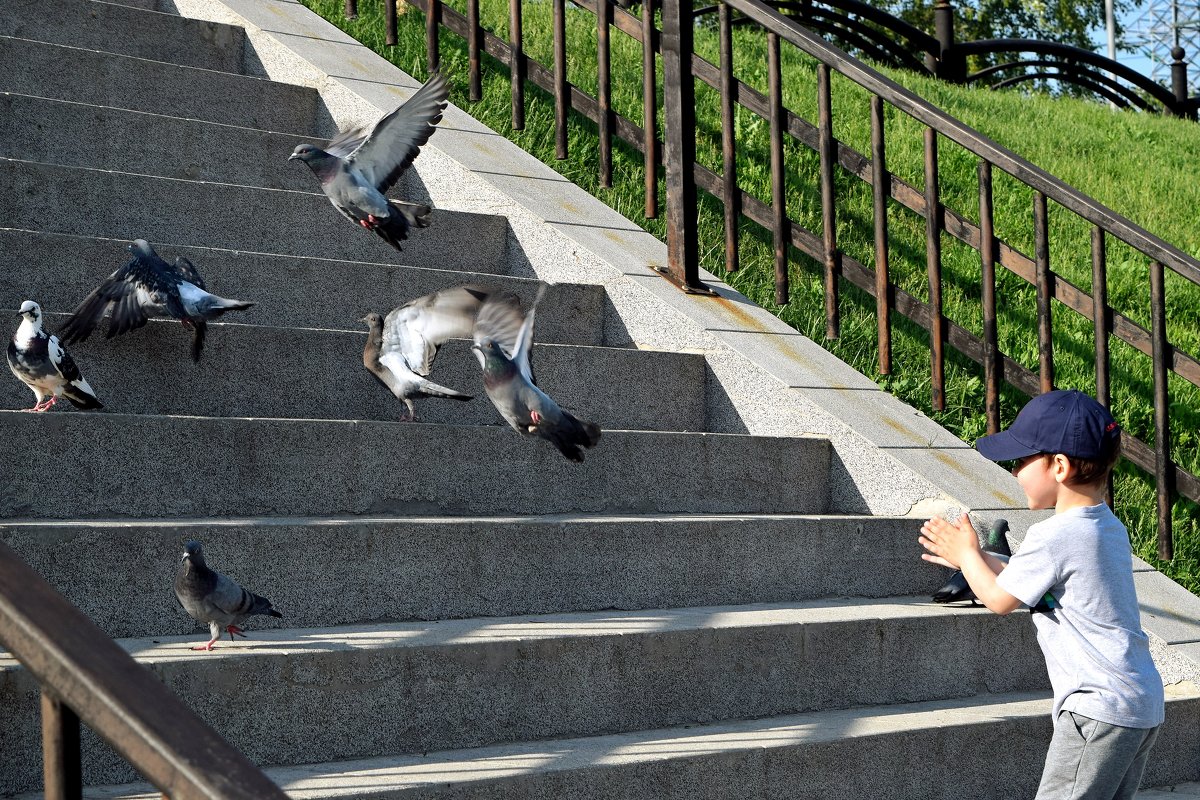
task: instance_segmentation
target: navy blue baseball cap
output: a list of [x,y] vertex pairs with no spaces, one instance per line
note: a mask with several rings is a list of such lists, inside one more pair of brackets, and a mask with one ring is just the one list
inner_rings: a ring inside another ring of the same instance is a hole
[[1096,459],[1110,452],[1113,440],[1119,438],[1120,428],[1106,408],[1090,396],[1077,390],[1056,390],[1034,397],[1020,412],[1009,428],[996,434],[979,438],[976,442],[976,450],[992,461],[1016,460],[1041,453],[1062,454],[1075,458]]

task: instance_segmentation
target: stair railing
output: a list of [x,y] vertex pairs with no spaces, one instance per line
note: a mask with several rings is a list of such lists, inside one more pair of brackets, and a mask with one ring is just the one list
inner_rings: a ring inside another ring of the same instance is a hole
[[82,796],[81,721],[95,731],[170,800],[286,800],[286,795],[253,764],[197,716],[151,672],[139,664],[5,545],[0,541],[0,642],[41,684],[45,800],[74,800]]
[[[691,0],[661,0],[662,30],[654,23],[659,0],[643,0],[637,16],[609,0],[571,0],[596,17],[597,98],[568,83],[564,0],[553,0],[554,59],[547,67],[525,54],[521,30],[522,0],[510,0],[509,42],[480,27],[479,0],[466,0],[465,16],[441,0],[409,0],[425,14],[427,66],[432,73],[440,67],[439,30],[445,28],[467,41],[471,100],[481,97],[481,52],[493,57],[510,70],[514,129],[524,129],[525,83],[533,83],[554,96],[556,154],[566,158],[569,110],[597,124],[601,186],[610,186],[614,136],[643,154],[646,217],[657,217],[659,167],[665,166],[668,265],[658,270],[686,293],[713,294],[700,278],[697,223],[699,188],[724,206],[726,270],[739,267],[739,219],[750,219],[773,237],[776,303],[788,303],[789,246],[823,264],[827,339],[840,336],[840,283],[847,281],[876,299],[880,373],[891,374],[892,310],[930,332],[932,407],[945,409],[945,344],[983,367],[988,432],[999,430],[1001,381],[1032,397],[1055,388],[1055,352],[1051,326],[1054,301],[1093,324],[1098,400],[1110,405],[1110,340],[1115,337],[1152,360],[1154,444],[1123,436],[1123,456],[1155,478],[1159,557],[1172,559],[1172,504],[1178,496],[1200,503],[1200,481],[1171,458],[1168,373],[1200,387],[1200,360],[1167,341],[1165,270],[1200,285],[1200,262],[977,132],[759,0],[721,0],[718,5],[719,65],[706,60],[693,49],[695,18]],[[996,267],[1004,268],[1036,287],[1039,368],[1036,373],[1000,351],[997,328]],[[943,314],[941,237],[947,235],[980,253],[983,328],[981,338]],[[903,290],[889,278],[889,200],[925,219],[928,302]],[[838,248],[835,168],[872,186],[875,248],[873,269]],[[1087,221],[1091,229],[1093,294],[1089,294],[1050,268],[1048,201]],[[819,153],[822,231],[809,231],[786,215],[783,154],[785,136]],[[1125,242],[1147,260],[1150,331],[1109,305],[1107,298],[1107,240]],[[765,203],[737,186],[735,109],[738,105],[770,122],[772,200]],[[999,169],[1033,191],[1034,256],[1027,255],[997,236],[993,226],[993,171]],[[613,112],[608,51],[611,26],[641,43],[643,51],[643,118],[635,122]],[[871,154],[865,156],[833,137],[829,76],[835,71],[871,94]],[[952,141],[978,158],[979,224],[941,202],[938,187],[938,142]],[[917,120],[924,128],[924,189],[918,188],[887,172],[884,115],[888,106]],[[780,43],[784,41],[817,60],[818,121],[815,125],[782,106]],[[764,31],[768,47],[768,94],[764,94],[734,77],[731,31],[735,13]],[[695,79],[720,92],[723,171],[720,175],[696,161]],[[664,135],[657,139],[656,56],[663,65]],[[394,3],[385,2],[388,42],[396,42]],[[356,11],[356,0],[347,0],[346,12]]]

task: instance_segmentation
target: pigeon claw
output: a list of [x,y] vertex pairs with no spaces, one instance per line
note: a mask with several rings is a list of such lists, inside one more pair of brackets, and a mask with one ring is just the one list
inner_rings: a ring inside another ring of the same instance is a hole
[[226,629],[230,636],[230,642],[234,641],[234,636],[236,635],[244,638],[248,638],[240,627],[233,625],[229,625]]
[[190,648],[191,650],[196,651],[210,651],[212,650],[217,639],[214,638],[203,645],[198,645]]
[[539,412],[535,410],[531,410],[530,415],[532,420],[535,425],[540,424],[542,416]]

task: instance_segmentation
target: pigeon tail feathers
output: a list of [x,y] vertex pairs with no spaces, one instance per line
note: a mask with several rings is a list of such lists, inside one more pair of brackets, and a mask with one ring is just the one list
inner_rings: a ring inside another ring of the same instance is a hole
[[556,425],[537,428],[538,434],[549,441],[569,460],[576,463],[584,462],[584,458],[580,448],[590,448],[598,444],[602,432],[599,426],[594,423],[581,421],[564,410],[561,419]]

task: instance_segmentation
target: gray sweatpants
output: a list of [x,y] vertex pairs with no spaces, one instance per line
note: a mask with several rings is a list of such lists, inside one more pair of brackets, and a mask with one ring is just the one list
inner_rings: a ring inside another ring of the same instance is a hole
[[1138,790],[1150,751],[1157,737],[1159,728],[1142,729],[1122,727],[1099,721],[1064,710],[1057,718],[1036,800],[1131,800]]

